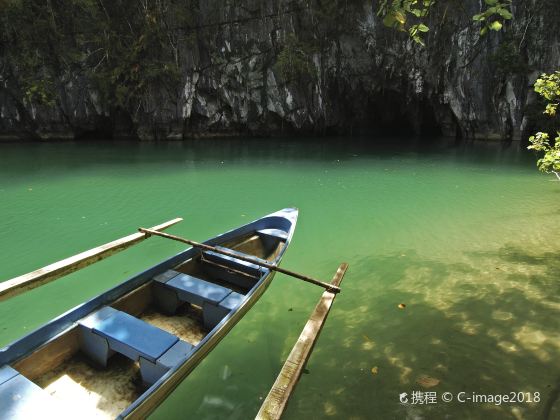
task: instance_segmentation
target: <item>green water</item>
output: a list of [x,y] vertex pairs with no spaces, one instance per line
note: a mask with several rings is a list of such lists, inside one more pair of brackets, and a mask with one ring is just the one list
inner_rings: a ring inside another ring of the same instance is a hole
[[[289,405],[285,418],[420,419],[533,419],[550,410],[550,418],[560,418],[560,402],[549,408],[560,385],[560,263],[557,257],[560,246],[560,183],[536,171],[533,156],[516,146],[477,144],[458,146],[444,141],[380,142],[368,146],[367,140],[297,141],[262,140],[153,144],[118,143],[1,145],[0,154],[0,279],[10,278],[134,231],[139,226],[150,226],[181,215],[186,220],[168,231],[200,241],[286,206],[300,208],[298,227],[282,266],[328,280],[342,261],[350,263],[348,274],[308,366]],[[157,410],[153,418],[252,419],[322,291],[278,274],[267,293],[188,379]],[[52,318],[181,249],[179,244],[155,238],[63,279],[0,304],[0,345],[5,345]],[[540,392],[541,403],[506,404],[444,403],[439,399],[443,392],[459,393],[504,394],[511,391]],[[438,404],[399,404],[400,392],[437,391]],[[424,374],[440,381],[428,390],[417,383]]]

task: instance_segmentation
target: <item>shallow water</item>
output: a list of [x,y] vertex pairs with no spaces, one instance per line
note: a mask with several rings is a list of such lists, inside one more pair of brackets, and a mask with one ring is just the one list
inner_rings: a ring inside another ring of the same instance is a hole
[[[557,257],[560,246],[560,183],[536,171],[533,156],[516,145],[484,144],[457,145],[446,141],[381,141],[377,139],[336,139],[332,140],[230,140],[156,144],[118,143],[3,144],[0,148],[0,279],[7,279],[132,232],[139,226],[151,226],[180,215],[186,220],[168,231],[200,241],[283,207],[295,206],[300,209],[299,227],[281,266],[329,280],[342,260],[351,266],[322,335],[284,418],[427,419],[454,418],[533,419],[550,412],[549,418],[560,418],[560,402],[553,403],[560,389],[560,263]],[[278,274],[264,297],[156,412],[154,418],[246,419],[255,415],[322,290]],[[0,346],[9,343],[55,316],[181,249],[180,244],[153,238],[122,253],[53,283],[0,304]],[[483,394],[540,393],[539,403],[461,403],[456,400],[460,391]],[[437,392],[437,403],[411,404],[413,391]],[[454,401],[447,404],[440,399],[445,391],[453,393]],[[399,404],[399,394],[407,392],[409,404]]]

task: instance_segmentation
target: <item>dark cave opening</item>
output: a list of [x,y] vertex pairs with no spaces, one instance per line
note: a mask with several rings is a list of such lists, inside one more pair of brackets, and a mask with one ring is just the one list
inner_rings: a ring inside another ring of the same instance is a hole
[[441,123],[438,118],[435,110],[432,104],[432,102],[427,99],[423,99],[419,102],[418,106],[419,116],[418,114],[419,130],[418,135],[423,136],[427,136],[434,137],[443,135],[443,131]]
[[129,112],[121,108],[115,108],[107,115],[99,115],[95,116],[90,124],[84,124],[82,128],[75,133],[75,139],[82,140],[129,140],[137,138],[136,127],[132,117]]
[[78,140],[113,140],[113,134],[114,126],[113,122],[111,118],[107,116],[100,115],[95,117],[92,125],[77,131],[74,137]]
[[[392,90],[383,90],[367,97],[367,100],[356,102],[352,111],[346,116],[350,122],[351,134],[356,135],[380,135],[394,137],[434,137],[443,135],[442,127],[431,101],[426,98],[409,99],[405,94]],[[356,105],[361,107],[356,109]]]

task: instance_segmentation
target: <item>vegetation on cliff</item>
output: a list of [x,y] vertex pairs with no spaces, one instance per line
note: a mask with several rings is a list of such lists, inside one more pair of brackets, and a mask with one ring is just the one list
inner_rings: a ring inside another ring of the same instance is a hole
[[[383,18],[383,22],[386,26],[395,28],[400,31],[407,32],[414,41],[424,46],[423,34],[429,31],[429,27],[425,23],[425,19],[436,4],[436,0],[380,0],[377,14]],[[477,22],[481,23],[480,35],[485,35],[489,30],[498,31],[502,29],[504,20],[508,20],[512,18],[512,14],[510,9],[512,0],[484,0],[486,7],[479,13],[473,15],[472,19]],[[444,19],[447,11],[450,6],[450,2],[446,2],[443,14]],[[452,8],[458,5],[451,5]]]
[[[556,133],[557,135],[552,144],[549,133],[540,131],[529,138],[531,144],[528,148],[544,153],[544,156],[538,160],[537,164],[540,170],[547,173],[553,172],[560,179],[560,145],[560,126]],[[544,74],[535,82],[535,91],[546,100],[545,114],[552,118],[557,116],[557,110],[560,104],[560,70],[550,74]],[[558,123],[557,117],[556,122]]]
[[179,80],[179,60],[177,42],[191,40],[184,29],[192,26],[191,1],[73,0],[3,0],[1,6],[2,78],[8,81],[24,99],[39,105],[60,105],[62,85],[72,82],[72,76],[78,74],[83,77],[82,83],[87,84],[98,96],[99,104],[115,107],[141,106],[143,100],[157,90],[175,87]]

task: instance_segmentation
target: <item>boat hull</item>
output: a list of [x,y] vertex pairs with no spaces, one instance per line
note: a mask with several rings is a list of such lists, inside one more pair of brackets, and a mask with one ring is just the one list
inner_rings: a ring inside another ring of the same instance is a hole
[[[32,365],[46,358],[33,356],[53,347],[63,347],[70,336],[75,335],[83,319],[104,307],[112,305],[117,308],[121,302],[142,289],[152,290],[155,276],[177,267],[200,256],[200,250],[189,248],[153,267],[140,273],[111,289],[63,314],[30,334],[0,350],[0,368],[8,366],[22,371],[22,375],[33,370],[41,371],[41,367]],[[216,324],[183,360],[172,367],[148,388],[123,411],[117,417],[127,419],[145,418],[179,385],[229,332],[262,296],[269,286],[276,271],[263,269],[256,282],[243,296],[241,303]],[[230,242],[256,232],[268,230],[278,230],[286,233],[268,263],[279,264],[292,238],[298,214],[297,209],[284,209],[204,242],[204,244],[214,246]],[[70,357],[62,352],[59,358]],[[3,390],[0,386],[0,399]]]

